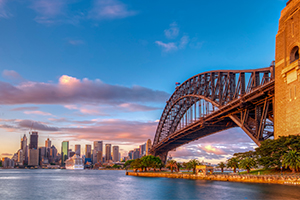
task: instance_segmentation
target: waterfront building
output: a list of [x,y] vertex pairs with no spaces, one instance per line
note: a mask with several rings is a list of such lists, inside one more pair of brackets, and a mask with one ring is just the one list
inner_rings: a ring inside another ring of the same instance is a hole
[[97,160],[98,151],[104,152],[103,151],[103,141],[94,141],[93,157],[93,163],[97,163],[97,162],[98,158]]
[[133,151],[132,155],[132,159],[135,159],[140,158],[140,148],[135,148]]
[[144,156],[145,154],[146,156],[146,144],[146,143],[139,146],[140,150],[140,157]]
[[105,147],[105,160],[107,163],[110,159],[111,161],[111,144],[106,144]]
[[9,157],[5,157],[3,158],[2,159],[2,164],[3,168],[14,168],[14,163],[13,159],[7,158]]
[[40,147],[39,150],[39,165],[48,164],[47,152],[47,148],[45,147]]
[[113,147],[113,151],[112,158],[113,162],[118,162],[120,160],[119,157],[119,146],[113,146],[112,149]]
[[47,140],[45,142],[45,147],[47,148],[51,148],[51,141],[48,137]]
[[64,166],[65,165],[65,161],[69,158],[68,155],[69,145],[69,141],[64,141],[62,142],[61,151],[61,166]]
[[87,158],[91,158],[91,145],[86,145],[85,152],[85,157]]
[[20,166],[24,165],[23,164],[23,151],[24,150],[20,149],[18,151],[18,157],[17,164]]
[[53,144],[50,149],[50,154],[49,163],[54,163],[58,161],[57,150],[55,146]]
[[97,162],[96,163],[102,162],[101,163],[103,162],[103,158],[102,151],[98,151],[97,154]]
[[128,152],[128,156],[129,160],[132,160],[133,158],[133,152],[135,151],[131,150]]
[[22,159],[23,164],[27,164],[28,162],[28,151],[27,138],[25,134],[24,135],[22,139],[21,137],[21,146],[23,157],[23,161]]
[[38,149],[38,132],[31,132],[30,136],[30,140],[29,149]]
[[76,155],[81,156],[81,145],[80,144],[76,144],[75,147],[75,153]]
[[39,164],[39,150],[34,148],[35,149],[29,149],[28,156],[28,166],[38,166]]
[[152,148],[152,144],[151,139],[148,139],[146,143],[146,155],[150,155],[150,149]]

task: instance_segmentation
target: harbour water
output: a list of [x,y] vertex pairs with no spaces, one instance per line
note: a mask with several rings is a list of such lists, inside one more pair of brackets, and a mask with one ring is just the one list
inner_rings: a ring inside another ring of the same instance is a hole
[[29,199],[33,200],[38,199],[127,199],[196,199],[211,200],[224,199],[228,200],[237,199],[262,199],[266,200],[281,199],[287,200],[296,199],[300,199],[300,186],[284,185],[258,184],[227,182],[195,180],[135,177],[125,175],[125,171],[87,170],[80,170],[76,171],[70,170],[51,170],[47,169],[29,170],[24,169],[22,170],[14,169],[12,170],[0,170],[0,199]]

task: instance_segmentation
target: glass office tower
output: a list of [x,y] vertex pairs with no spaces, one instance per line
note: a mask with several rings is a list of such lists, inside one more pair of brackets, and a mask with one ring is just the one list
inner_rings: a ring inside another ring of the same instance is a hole
[[61,155],[62,157],[61,162],[61,166],[65,166],[65,162],[68,158],[69,142],[70,141],[64,141],[62,142],[61,151]]

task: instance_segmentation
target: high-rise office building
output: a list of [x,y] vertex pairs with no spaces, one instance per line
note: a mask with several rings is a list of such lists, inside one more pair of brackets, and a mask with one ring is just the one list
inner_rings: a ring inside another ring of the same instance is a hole
[[87,158],[91,158],[91,145],[86,145],[85,152],[85,157]]
[[28,156],[28,166],[38,166],[39,164],[39,149],[35,149],[36,148],[32,149],[29,149]]
[[75,146],[75,154],[79,156],[81,155],[81,146],[82,145],[78,144],[76,145]]
[[140,150],[140,157],[144,156],[145,154],[146,156],[146,144],[146,143],[139,146]]
[[134,151],[132,149],[130,152],[129,150],[128,156],[129,160],[132,160],[133,158],[133,153]]
[[119,146],[114,146],[112,147],[113,149],[113,154],[112,158],[113,162],[118,162],[120,160],[119,157]]
[[69,145],[69,141],[64,141],[62,142],[61,151],[61,165],[63,166],[65,165],[65,161],[68,159]]
[[57,150],[55,146],[53,144],[52,147],[50,149],[50,156],[49,163],[53,163],[57,162],[58,158],[57,157]]
[[152,144],[151,139],[148,139],[146,143],[146,155],[150,155],[150,149],[152,148]]
[[38,132],[31,132],[30,136],[30,140],[29,149],[38,149]]
[[132,155],[132,159],[135,159],[140,158],[140,148],[135,148],[133,151]]
[[27,138],[25,134],[24,135],[22,139],[21,137],[21,146],[23,158],[23,164],[28,164],[28,151]]
[[97,163],[98,162],[97,159],[98,161],[97,156],[99,151],[103,152],[103,142],[101,141],[94,141],[93,157],[93,163]]
[[111,161],[111,144],[106,144],[105,147],[105,159],[107,163],[110,159]]
[[103,160],[103,156],[102,151],[98,151],[97,154],[97,162],[95,163],[97,163],[101,162],[102,164]]
[[47,148],[51,148],[51,140],[48,138],[45,142],[45,147]]
[[39,150],[39,165],[48,164],[47,151],[48,148],[44,147],[40,147]]

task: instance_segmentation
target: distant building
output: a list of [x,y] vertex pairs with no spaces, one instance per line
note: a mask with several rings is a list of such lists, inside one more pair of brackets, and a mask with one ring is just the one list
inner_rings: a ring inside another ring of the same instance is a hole
[[61,165],[64,166],[65,164],[65,162],[68,158],[69,145],[69,141],[64,141],[62,142],[61,151]]
[[132,155],[132,159],[135,159],[140,158],[140,148],[135,148],[133,151]]
[[78,144],[76,145],[75,146],[75,154],[79,156],[81,155],[81,146],[82,145]]
[[146,144],[146,143],[139,146],[140,150],[140,157],[144,156],[145,154],[146,156]]
[[150,155],[150,149],[152,148],[152,144],[151,139],[148,139],[146,143],[146,155]]
[[35,149],[29,149],[28,156],[28,165],[31,166],[38,166],[39,164],[39,150],[34,148]]
[[97,154],[97,163],[101,162],[102,163],[103,162],[103,158],[102,151],[98,151]]
[[50,149],[50,154],[49,163],[54,163],[58,161],[57,150],[55,146],[53,144]]
[[17,164],[20,166],[24,165],[23,164],[23,151],[24,150],[20,149],[18,151],[18,159]]
[[133,159],[133,152],[135,151],[132,150],[130,151],[129,151],[128,155],[128,159],[131,160]]
[[32,132],[30,135],[30,140],[29,149],[38,149],[38,132]]
[[45,147],[47,148],[51,148],[51,140],[48,138],[45,142]]
[[21,146],[23,157],[23,161],[22,159],[23,165],[28,164],[28,151],[27,138],[25,134],[24,135],[22,139],[21,137]]
[[110,159],[111,161],[111,144],[106,144],[105,147],[105,160],[107,163]]
[[39,165],[44,165],[49,164],[49,161],[47,155],[47,149],[49,148],[44,147],[40,147],[39,150]]
[[73,157],[75,154],[75,152],[71,150],[69,150],[69,158]]
[[87,158],[91,158],[91,153],[92,155],[91,150],[91,145],[86,145],[85,152],[85,157]]
[[119,146],[113,146],[112,149],[113,147],[113,151],[112,158],[113,162],[118,162],[120,160],[119,157]]
[[93,162],[94,164],[98,162],[97,160],[98,160],[97,158],[99,150],[101,152],[103,152],[103,141],[94,141],[93,157]]
[[14,168],[14,161],[11,159],[7,157],[3,157],[5,158],[2,158],[2,164],[3,168]]

